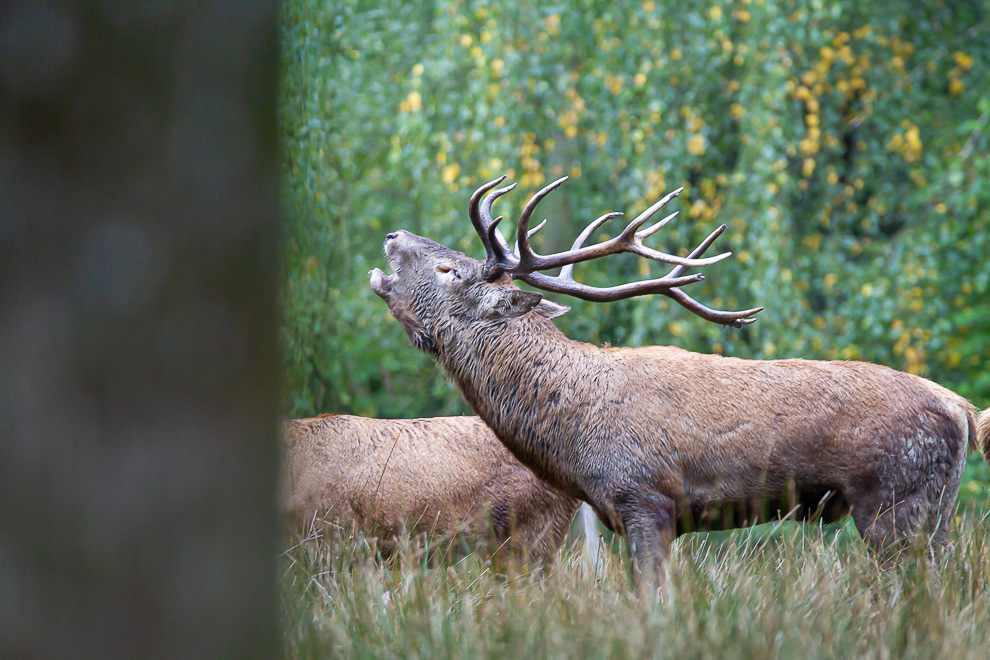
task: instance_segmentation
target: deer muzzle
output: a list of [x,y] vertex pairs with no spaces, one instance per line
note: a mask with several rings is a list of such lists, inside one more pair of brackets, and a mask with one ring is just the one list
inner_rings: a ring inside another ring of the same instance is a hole
[[391,284],[393,276],[387,275],[379,268],[375,268],[369,272],[370,276],[370,285],[373,291],[383,299],[391,292]]

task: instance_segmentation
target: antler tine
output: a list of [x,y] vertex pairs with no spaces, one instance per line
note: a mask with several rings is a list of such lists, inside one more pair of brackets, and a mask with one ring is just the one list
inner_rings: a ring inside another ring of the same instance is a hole
[[539,258],[533,251],[529,243],[529,221],[536,207],[547,195],[569,178],[565,176],[549,184],[534,194],[526,204],[520,216],[517,229],[517,247],[516,252],[519,259],[520,268],[527,269],[536,264]]
[[763,310],[763,306],[741,311],[733,312],[712,309],[695,300],[679,289],[670,289],[661,292],[702,318],[709,321],[737,328],[753,323],[757,320],[751,317]]
[[542,220],[536,227],[528,231],[527,237],[531,237],[537,233],[545,227],[547,223],[546,219]]
[[508,186],[490,192],[482,201],[479,208],[479,218],[484,229],[483,240],[485,242],[488,255],[484,270],[486,280],[492,281],[498,278],[504,270],[511,269],[517,265],[518,259],[511,251],[507,241],[497,227],[502,218],[501,216],[493,220],[491,216],[491,207],[498,198],[514,189],[518,185],[514,183]]
[[[545,227],[547,223],[546,218],[538,225],[532,229],[528,230],[527,234],[527,238],[531,238],[533,236]],[[514,244],[513,252],[518,258],[519,254],[519,246],[518,237]]]
[[484,241],[484,232],[486,229],[480,213],[479,205],[484,194],[505,180],[506,176],[502,175],[496,179],[485,184],[480,187],[472,194],[469,204],[469,213],[473,224]]
[[675,211],[653,225],[643,230],[636,233],[636,236],[641,240],[649,237],[664,227],[679,214],[679,211]]
[[[482,204],[482,197],[489,191],[505,180],[506,176],[502,175],[496,179],[480,186],[472,195],[469,202],[469,214],[473,225],[475,229],[482,241],[486,250],[487,259],[491,261],[494,251],[489,230],[491,223],[490,214],[483,214],[480,207]],[[490,209],[490,202],[487,207]]]
[[[696,258],[701,256],[727,228],[727,224],[722,224],[712,232],[688,255],[688,258]],[[678,265],[668,273],[667,277],[676,277],[681,275],[687,270],[687,266]]]
[[[764,309],[763,306],[737,312],[728,312],[710,308],[698,302],[682,291],[669,291],[665,294],[689,310],[707,320],[737,328],[753,323],[757,320],[751,317]],[[726,229],[728,225],[722,224],[713,231],[689,254],[689,258],[696,258],[703,254]],[[679,278],[687,270],[686,266],[678,265],[670,271],[666,277]]]
[[568,295],[592,302],[610,302],[633,297],[658,293],[666,295],[674,288],[704,280],[704,275],[697,274],[674,278],[667,277],[624,284],[611,287],[595,287],[576,282],[568,273],[553,277],[536,272],[532,272],[521,276],[512,276],[516,279],[521,280],[539,289]]
[[497,227],[499,223],[503,220],[503,216],[500,215],[492,220],[487,227],[487,235],[489,243],[494,245],[498,245],[498,249],[499,253],[497,257],[500,261],[505,251],[504,249],[507,244],[506,240]]
[[[626,226],[620,236],[628,236],[635,233],[637,238],[641,239],[654,233],[659,227],[651,227],[641,233],[642,237],[635,232],[652,216],[683,191],[683,186],[669,193],[645,210]],[[661,227],[672,219],[671,215],[657,223]]]
[[[504,187],[493,191],[484,198],[480,205],[480,215],[486,229],[486,231],[493,221],[491,215],[491,208],[496,199],[511,191],[518,185],[514,183]],[[504,252],[508,252],[508,243],[499,230],[494,233],[498,240],[498,247]]]
[[[656,261],[690,267],[698,267],[710,265],[731,256],[730,252],[702,259],[681,257],[656,250],[643,245],[642,238],[651,234],[660,227],[651,227],[641,232],[636,232],[653,214],[681,192],[683,188],[673,191],[639,215],[614,238],[592,246],[573,248],[567,251],[544,256],[536,254],[523,238],[528,220],[527,210],[530,215],[536,203],[551,190],[559,185],[563,179],[554,182],[536,194],[528,203],[520,224],[518,263],[510,269],[514,277],[540,270],[548,270],[622,252],[629,252]],[[662,220],[658,224],[669,222],[669,217]]]
[[[593,221],[580,233],[571,246],[571,250],[576,250],[583,247],[585,241],[599,228],[611,219],[625,215],[621,212],[611,212],[603,215]],[[573,280],[572,275],[574,264],[571,263],[564,266],[561,270],[559,277]]]
[[478,207],[483,195],[506,179],[506,175],[502,175],[494,180],[482,185],[473,193],[470,199],[470,208],[472,217],[478,214]]

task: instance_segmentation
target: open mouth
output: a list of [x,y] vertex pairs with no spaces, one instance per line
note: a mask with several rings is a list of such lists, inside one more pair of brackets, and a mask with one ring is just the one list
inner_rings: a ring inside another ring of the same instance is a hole
[[[392,283],[395,277],[395,273],[389,274],[385,274],[380,268],[375,268],[369,271],[370,279],[370,285],[374,292],[384,298],[391,290]],[[395,268],[388,250],[389,244],[396,236],[394,233],[389,233],[386,237],[383,247],[383,251],[389,260],[390,266],[394,272]]]
[[386,275],[380,268],[375,268],[369,272],[370,276],[370,285],[374,292],[383,297],[389,293],[391,289],[391,285],[394,278],[394,274],[390,275]]

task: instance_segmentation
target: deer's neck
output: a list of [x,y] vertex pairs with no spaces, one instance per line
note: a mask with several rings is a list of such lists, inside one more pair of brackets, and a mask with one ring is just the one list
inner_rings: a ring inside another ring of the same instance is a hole
[[602,378],[600,365],[602,349],[566,338],[549,320],[532,313],[495,327],[478,326],[459,333],[440,350],[439,361],[475,411],[489,426],[512,453],[545,481],[573,495],[580,495],[580,486],[573,481],[570,466],[575,466],[582,453],[575,445],[583,419],[597,403],[590,395],[588,383]]

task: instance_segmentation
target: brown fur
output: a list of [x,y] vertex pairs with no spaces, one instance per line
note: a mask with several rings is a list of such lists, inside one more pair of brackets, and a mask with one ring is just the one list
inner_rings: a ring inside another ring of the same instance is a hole
[[976,425],[977,431],[976,435],[978,439],[979,447],[985,460],[990,461],[990,409],[986,409],[980,414]]
[[295,523],[306,525],[315,519],[330,526],[353,525],[379,539],[384,549],[389,551],[400,534],[428,535],[434,541],[447,541],[461,533],[472,548],[489,554],[501,548],[539,560],[551,560],[561,544],[579,502],[550,489],[510,455],[478,417],[384,420],[342,415],[322,415],[315,418],[286,421],[283,425],[282,509]]
[[[536,305],[540,294],[522,295],[508,277],[486,283],[480,262],[403,230],[391,236],[385,248],[396,274],[373,273],[372,288],[391,305],[398,305],[407,316],[404,325],[431,339],[437,360],[478,413],[516,457],[552,486],[590,503],[609,526],[628,535],[639,564],[659,567],[674,536],[693,529],[738,527],[786,515],[832,521],[852,512],[858,530],[873,549],[887,551],[924,531],[936,544],[945,542],[976,413],[965,399],[930,381],[881,366],[859,362],[819,362],[796,359],[762,361],[698,354],[672,347],[602,348],[566,338]],[[979,421],[979,439],[986,455],[990,434],[990,418],[985,411]]]

